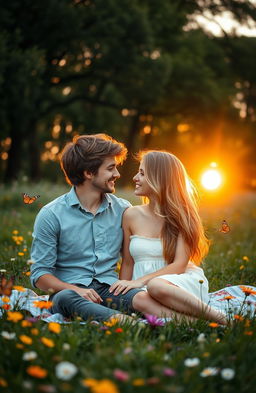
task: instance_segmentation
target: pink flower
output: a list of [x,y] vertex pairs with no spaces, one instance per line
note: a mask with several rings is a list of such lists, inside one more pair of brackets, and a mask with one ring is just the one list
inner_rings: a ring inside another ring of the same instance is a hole
[[127,372],[120,369],[115,369],[113,372],[114,377],[118,380],[123,381],[127,381],[129,378],[129,374]]
[[150,324],[152,326],[163,326],[164,324],[164,322],[156,316],[155,315],[145,314],[146,319],[149,325]]
[[171,377],[176,375],[176,371],[174,369],[170,368],[165,368],[163,369],[163,373],[165,376],[169,376]]

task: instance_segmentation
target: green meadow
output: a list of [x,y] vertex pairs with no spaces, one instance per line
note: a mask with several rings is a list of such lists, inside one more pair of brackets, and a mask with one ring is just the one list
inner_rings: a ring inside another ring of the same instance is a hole
[[[135,325],[114,323],[110,324],[81,323],[78,319],[71,323],[61,325],[32,320],[27,312],[16,309],[8,310],[8,299],[3,295],[2,317],[0,321],[0,392],[70,392],[75,393],[90,392],[94,393],[163,392],[182,393],[251,392],[255,387],[256,335],[256,320],[238,314],[233,323],[226,327],[217,326],[201,319],[192,323],[177,323],[172,321],[160,326],[147,325],[138,321]],[[256,195],[249,192],[242,192],[233,196],[228,196],[224,199],[202,198],[201,212],[208,237],[211,241],[210,251],[203,264],[204,269],[209,280],[211,292],[230,285],[256,285],[256,249],[255,244],[256,222]],[[29,274],[29,257],[34,219],[41,206],[68,190],[68,186],[54,185],[45,183],[31,184],[21,182],[8,187],[0,186],[0,268],[2,273],[8,279],[15,276],[15,285],[30,289]],[[32,195],[41,194],[36,202],[30,205],[25,205],[22,200],[22,191]],[[117,195],[128,199],[133,203],[139,204],[139,200],[134,199],[132,191],[118,189]],[[226,233],[220,231],[223,219],[229,223],[230,231]]]

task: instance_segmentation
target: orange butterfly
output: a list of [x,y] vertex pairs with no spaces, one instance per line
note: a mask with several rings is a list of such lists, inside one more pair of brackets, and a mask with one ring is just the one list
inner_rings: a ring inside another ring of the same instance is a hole
[[22,193],[23,198],[23,202],[26,204],[31,204],[37,200],[40,196],[41,195],[38,195],[31,197],[26,193]]
[[226,233],[230,232],[230,228],[226,220],[223,220],[222,222],[221,229],[220,227],[219,232]]
[[7,278],[2,274],[0,277],[1,281],[0,282],[0,294],[3,295],[10,296],[11,294],[14,283],[14,277],[11,277],[8,281]]

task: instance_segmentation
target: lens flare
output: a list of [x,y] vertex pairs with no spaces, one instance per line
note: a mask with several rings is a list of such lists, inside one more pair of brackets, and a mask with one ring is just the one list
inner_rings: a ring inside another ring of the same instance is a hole
[[205,189],[206,188],[208,190],[215,190],[220,187],[220,186],[222,183],[222,177],[219,171],[215,169],[209,169],[204,172],[201,178],[201,183]]

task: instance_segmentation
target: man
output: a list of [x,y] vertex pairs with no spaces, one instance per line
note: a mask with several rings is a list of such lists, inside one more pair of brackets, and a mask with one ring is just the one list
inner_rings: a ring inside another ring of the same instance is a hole
[[100,320],[106,320],[114,316],[122,321],[126,319],[124,312],[131,312],[135,310],[154,314],[167,313],[168,309],[164,309],[146,293],[138,289],[131,289],[127,293],[116,296],[108,291],[110,286],[118,280],[116,269],[123,238],[121,225],[123,212],[130,206],[129,202],[113,195],[115,188],[115,182],[120,176],[116,167],[126,159],[127,151],[124,145],[104,134],[76,136],[72,142],[66,145],[61,156],[61,167],[71,188],[70,192],[59,197],[42,208],[35,221],[31,257],[35,263],[31,265],[31,284],[43,290],[52,292],[51,299],[53,303],[51,311],[69,317],[79,314],[85,321],[89,318]]

